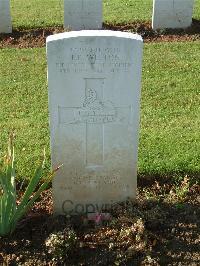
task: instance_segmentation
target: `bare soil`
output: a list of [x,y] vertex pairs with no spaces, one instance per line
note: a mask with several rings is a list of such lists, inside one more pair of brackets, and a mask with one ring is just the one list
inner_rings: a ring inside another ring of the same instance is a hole
[[[157,31],[153,31],[151,28],[151,24],[148,22],[143,23],[139,22],[135,22],[126,24],[104,24],[102,28],[108,30],[123,31],[136,32],[142,36],[145,42],[160,42],[183,41],[191,41],[200,40],[200,20],[193,20],[192,26],[184,30],[180,29],[174,30],[170,29]],[[0,48],[10,47],[21,48],[26,48],[41,47],[45,46],[47,36],[65,31],[63,27],[49,27],[50,28],[27,29],[14,29],[12,34],[0,34]]]
[[[108,222],[97,225],[91,222],[85,223],[85,216],[67,217],[62,216],[58,217],[52,217],[52,201],[51,190],[48,190],[42,194],[41,199],[35,205],[28,215],[21,221],[13,235],[5,238],[0,238],[0,265],[78,265],[106,265],[182,265],[200,265],[200,186],[193,183],[188,189],[189,180],[186,176],[178,185],[171,181],[165,182],[139,180],[137,200],[116,205],[111,211],[112,219]],[[78,237],[77,245],[69,255],[65,257],[63,261],[55,261],[48,251],[45,245],[45,241],[50,233],[59,231],[65,228],[73,228]]]

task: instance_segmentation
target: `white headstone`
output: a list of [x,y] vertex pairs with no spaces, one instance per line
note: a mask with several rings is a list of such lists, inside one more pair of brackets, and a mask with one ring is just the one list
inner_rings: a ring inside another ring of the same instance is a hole
[[159,29],[172,28],[186,28],[190,26],[192,22],[192,16],[193,12],[194,0],[154,0],[153,7],[152,28],[155,30]]
[[76,31],[49,36],[47,40],[48,76],[50,123],[52,167],[63,164],[62,168],[58,171],[53,182],[53,194],[55,213],[77,213],[85,211],[96,212],[104,208],[108,209],[114,203],[135,197],[136,193],[137,160],[141,77],[143,42],[141,36],[128,33],[105,31]]
[[12,31],[12,27],[10,11],[10,1],[8,0],[0,0],[0,33],[11,33]]
[[102,0],[64,0],[64,27],[69,28],[73,30],[90,30],[101,29],[102,27]]

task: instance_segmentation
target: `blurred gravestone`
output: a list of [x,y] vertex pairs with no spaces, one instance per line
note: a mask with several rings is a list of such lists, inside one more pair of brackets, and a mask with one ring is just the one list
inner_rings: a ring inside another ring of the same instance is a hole
[[190,26],[192,22],[192,16],[193,12],[194,0],[154,0],[153,7],[152,28],[155,30],[159,29],[172,28],[186,28]]
[[102,27],[102,0],[64,0],[64,26],[65,28],[69,28],[73,30],[85,30],[97,29],[101,29]]
[[11,33],[12,31],[12,27],[10,11],[10,1],[8,0],[0,0],[0,33]]
[[141,36],[128,33],[105,31],[76,31],[72,32],[54,35],[47,38],[48,76],[50,123],[52,167],[62,163],[64,165],[57,173],[53,183],[53,189],[54,209],[57,214],[87,212],[99,212],[103,209],[109,209],[113,203],[136,197],[138,137],[139,126],[140,92],[143,42]]

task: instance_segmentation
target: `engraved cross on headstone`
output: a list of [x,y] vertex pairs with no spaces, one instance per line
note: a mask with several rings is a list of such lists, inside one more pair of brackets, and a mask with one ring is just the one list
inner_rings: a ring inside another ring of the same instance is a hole
[[124,107],[116,107],[113,102],[104,100],[104,90],[105,78],[85,78],[85,97],[82,106],[78,107],[58,107],[59,123],[64,125],[84,123],[86,127],[85,152],[85,161],[86,167],[95,167],[102,166],[104,161],[104,130],[105,124],[112,123],[129,123],[131,112],[132,106]]

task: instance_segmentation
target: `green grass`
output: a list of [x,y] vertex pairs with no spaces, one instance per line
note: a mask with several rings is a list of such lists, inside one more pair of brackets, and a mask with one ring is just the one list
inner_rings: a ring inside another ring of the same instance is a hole
[[13,27],[16,28],[34,28],[39,27],[39,28],[58,25],[63,25],[64,15],[64,0],[11,0],[11,10],[13,23]]
[[[64,14],[63,1],[65,0],[11,0],[12,13],[13,23],[14,28],[26,28],[43,27],[52,26],[63,25],[63,18]],[[153,0],[103,0],[104,8],[104,21],[110,23],[124,23],[132,21],[151,21]],[[195,3],[194,15],[193,17],[200,20],[200,0],[196,0]]]
[[[39,161],[40,155],[42,155],[45,146],[48,150],[49,144],[48,115],[47,90],[46,72],[45,49],[3,49],[0,54],[0,69],[1,73],[0,90],[1,105],[0,112],[0,126],[1,130],[0,139],[1,154],[6,149],[8,136],[9,132],[14,129],[16,136],[16,147],[17,169],[19,169],[22,174],[30,176]],[[47,152],[47,158],[49,153]]]
[[141,172],[150,173],[156,173],[160,174],[173,172],[196,173],[200,171],[200,136],[199,131],[200,115],[200,93],[199,86],[200,82],[199,69],[199,62],[200,58],[199,49],[200,42],[188,43],[163,43],[146,45],[144,56],[143,81],[142,100],[142,107],[140,149],[140,154],[139,167]]
[[[143,74],[141,122],[139,157],[139,172],[148,175],[157,174],[161,175],[166,174],[175,174],[179,172],[186,174],[194,174],[200,171],[200,136],[199,132],[200,116],[200,101],[199,86],[200,82],[199,69],[200,54],[199,53],[199,42],[169,43],[146,44],[144,51]],[[46,60],[44,48],[36,48],[34,49],[2,49],[0,55],[0,107],[0,146],[1,156],[6,149],[9,130],[14,128],[16,135],[16,157],[18,162],[17,167],[19,176],[31,176],[44,147],[47,148],[48,167],[50,167],[49,136],[48,121],[48,106],[46,72]]]
[[110,23],[124,23],[134,21],[147,21],[151,20],[152,11],[153,5],[151,0],[104,0],[104,21]]

